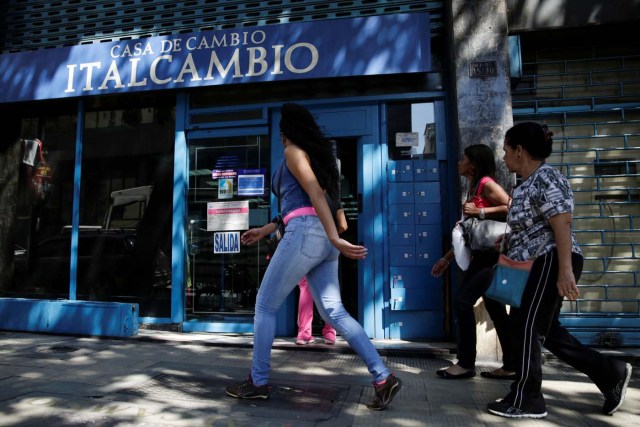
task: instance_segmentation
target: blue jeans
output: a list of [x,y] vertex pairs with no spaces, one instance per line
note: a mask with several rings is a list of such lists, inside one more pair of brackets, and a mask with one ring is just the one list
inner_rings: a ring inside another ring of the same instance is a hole
[[286,227],[286,232],[269,264],[258,292],[255,310],[254,325],[254,348],[251,374],[254,385],[264,385],[268,383],[270,366],[271,349],[275,335],[277,310],[302,278],[306,276],[310,290],[319,312],[324,321],[330,323],[364,361],[374,380],[379,381],[385,380],[390,373],[360,324],[350,316],[342,304],[338,276],[338,260],[339,252],[330,242],[318,217],[314,216],[299,216],[290,220]]

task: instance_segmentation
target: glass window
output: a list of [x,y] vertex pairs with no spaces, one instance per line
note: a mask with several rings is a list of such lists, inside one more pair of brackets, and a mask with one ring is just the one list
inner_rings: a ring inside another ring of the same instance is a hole
[[[222,320],[230,316],[252,316],[259,284],[268,264],[268,250],[265,240],[251,246],[240,246],[240,253],[222,253],[214,250],[215,227],[207,226],[213,219],[214,214],[208,211],[208,203],[217,203],[219,207],[240,202],[248,207],[248,228],[261,226],[270,221],[270,171],[268,167],[269,152],[269,140],[267,135],[252,135],[201,139],[190,139],[189,144],[189,181],[187,238],[189,251],[188,258],[186,296],[187,319]],[[241,233],[247,229],[239,226],[234,231],[226,227],[225,231]],[[245,213],[237,218],[246,220]]]
[[408,103],[387,104],[388,143],[390,160],[436,158],[436,133],[434,109],[434,103]]
[[[14,154],[5,158],[9,181],[4,184],[0,196],[3,207],[11,207],[1,221],[12,232],[6,234],[13,249],[6,269],[4,254],[0,264],[3,277],[10,279],[0,281],[1,296],[44,299],[69,298],[69,268],[70,240],[64,238],[66,231],[65,227],[71,224],[74,164],[76,133],[77,101],[54,101],[34,104],[15,104],[3,106],[3,115],[6,135],[11,135],[11,141],[3,141],[3,145],[8,144],[16,148],[5,152]],[[5,275],[8,270],[14,274]],[[13,181],[15,185],[7,185]]]
[[97,98],[86,108],[82,156],[82,172],[80,206],[80,228],[78,250],[77,299],[134,302],[140,304],[140,316],[157,317],[169,317],[171,302],[171,256],[172,240],[174,127],[175,95],[168,94],[142,95]]

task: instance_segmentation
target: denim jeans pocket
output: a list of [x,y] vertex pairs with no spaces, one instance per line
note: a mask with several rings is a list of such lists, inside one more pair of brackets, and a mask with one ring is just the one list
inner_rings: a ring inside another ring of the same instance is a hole
[[301,254],[308,258],[312,260],[318,260],[324,258],[326,255],[326,250],[328,242],[326,235],[319,235],[313,232],[305,232],[303,238],[301,249]]

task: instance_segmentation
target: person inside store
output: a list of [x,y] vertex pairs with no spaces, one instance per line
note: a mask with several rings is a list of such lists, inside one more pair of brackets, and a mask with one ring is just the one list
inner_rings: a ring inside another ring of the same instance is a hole
[[530,272],[519,309],[512,307],[509,316],[516,362],[516,377],[507,396],[487,404],[488,413],[509,418],[543,418],[548,415],[542,390],[542,350],[543,346],[561,360],[588,376],[604,395],[603,414],[613,414],[622,405],[631,375],[631,365],[585,346],[560,324],[559,315],[564,298],[574,302],[579,296],[578,282],[583,268],[583,257],[572,229],[574,198],[568,180],[556,169],[544,162],[552,152],[552,135],[547,126],[531,122],[522,122],[506,131],[504,142],[504,160],[508,169],[521,177],[521,183],[514,189],[507,220],[511,228],[508,238],[508,258],[521,261],[529,259],[537,252]]
[[[298,330],[296,340],[296,345],[304,345],[311,344],[316,342],[312,329],[314,313],[314,302],[305,277],[304,276],[298,284],[299,289],[298,316],[297,320]],[[339,235],[343,233],[348,229],[348,224],[342,204],[339,199],[336,202],[336,226]],[[336,343],[336,331],[330,323],[324,321],[324,326],[322,332],[325,344],[332,345]],[[334,147],[332,144],[332,153],[336,155]]]
[[[296,341],[296,345],[306,345],[316,342],[315,338],[312,333],[312,327],[314,312],[314,305],[313,298],[309,289],[306,278],[303,277],[298,284],[299,290],[298,315],[298,331]],[[339,201],[336,216],[337,221],[336,225],[339,235],[348,229],[348,225],[342,204]],[[332,345],[336,343],[336,331],[329,322],[325,322],[322,332],[325,344]]]
[[[277,310],[303,277],[307,279],[310,291],[324,321],[330,323],[362,359],[373,378],[374,397],[366,406],[373,411],[386,409],[403,384],[387,367],[360,324],[348,314],[342,303],[338,278],[338,254],[357,260],[367,257],[367,247],[352,244],[340,237],[325,193],[333,200],[338,200],[339,172],[333,155],[331,142],[324,134],[309,111],[299,104],[287,103],[282,106],[280,128],[284,150],[284,158],[278,195],[285,224],[285,234],[275,251],[263,278],[257,297],[254,320],[254,341],[252,366],[247,379],[241,383],[228,386],[225,392],[230,396],[242,399],[267,399],[270,393],[269,378],[271,349],[275,335]],[[256,229],[250,229],[241,236],[242,244],[252,244],[276,230],[274,226],[268,224]]]
[[[471,252],[471,258],[455,298],[455,309],[457,320],[457,363],[435,372],[443,379],[466,379],[476,376],[475,362],[476,358],[476,321],[474,307],[478,299],[482,297],[490,282],[491,274],[482,271],[488,267],[493,267],[497,262],[499,254],[495,247]],[[496,181],[496,164],[493,151],[486,144],[475,144],[466,147],[458,164],[458,173],[469,182],[469,190],[461,211],[463,218],[476,217],[481,220],[488,219],[504,221],[508,210],[509,196]],[[496,301],[484,298],[485,307],[493,322],[503,351],[503,366],[492,371],[482,372],[481,376],[498,379],[513,379],[515,374],[509,336],[506,306]],[[432,272],[433,277],[440,277],[454,260],[454,250],[452,249],[433,265]]]
[[[314,312],[314,305],[313,298],[309,289],[306,278],[303,277],[298,284],[299,289],[298,316],[297,320],[298,324],[298,330],[296,340],[296,345],[306,345],[315,343],[316,339],[313,335],[312,327]],[[331,345],[335,344],[336,338],[336,332],[329,322],[325,322],[322,332],[325,344]]]

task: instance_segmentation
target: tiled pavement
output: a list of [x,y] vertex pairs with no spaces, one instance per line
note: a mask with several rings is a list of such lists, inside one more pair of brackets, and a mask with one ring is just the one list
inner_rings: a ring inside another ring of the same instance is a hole
[[[390,367],[405,384],[390,408],[381,412],[369,411],[364,404],[373,396],[369,375],[359,358],[350,351],[343,341],[332,347],[322,344],[304,348],[295,346],[292,339],[277,339],[272,356],[272,396],[267,401],[242,401],[230,398],[224,392],[225,385],[246,378],[251,358],[251,338],[208,334],[186,334],[140,330],[139,336],[123,339],[106,339],[11,332],[0,332],[0,426],[253,426],[464,426],[496,425],[549,426],[640,426],[640,368],[633,353],[622,352],[618,355],[632,361],[635,369],[624,406],[613,417],[600,414],[603,397],[586,376],[552,358],[545,363],[543,390],[547,401],[549,416],[541,420],[510,420],[487,414],[485,407],[487,403],[506,394],[510,382],[475,377],[469,380],[449,381],[438,378],[434,371],[447,365],[452,357],[447,346],[400,342],[374,342]],[[499,366],[493,362],[478,365],[478,372]]]

